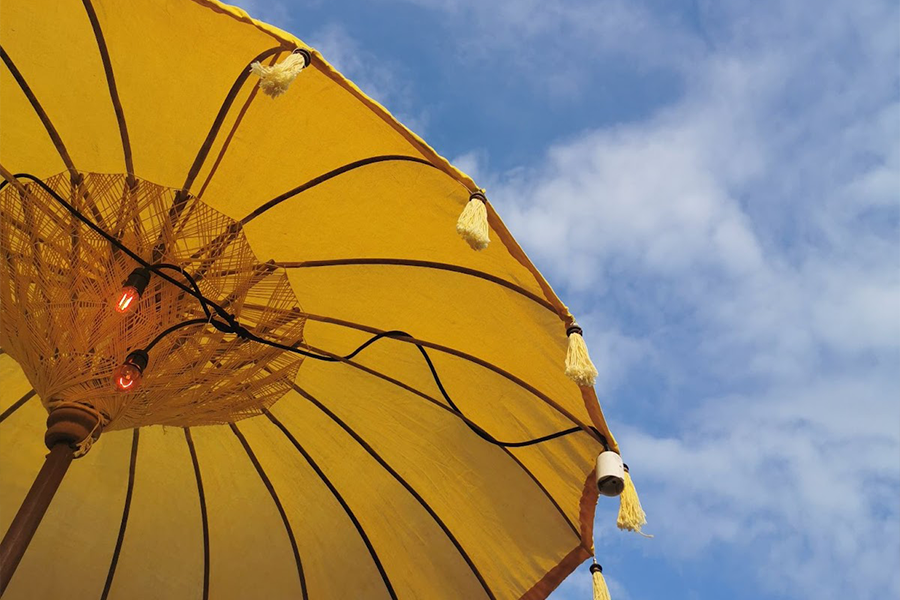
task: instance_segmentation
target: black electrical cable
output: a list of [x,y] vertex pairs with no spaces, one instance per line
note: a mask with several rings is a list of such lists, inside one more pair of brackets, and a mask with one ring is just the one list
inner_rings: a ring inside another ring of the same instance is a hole
[[151,265],[152,271],[159,273],[158,269],[167,269],[176,271],[186,278],[195,292],[195,295],[199,301],[203,310],[206,315],[208,321],[211,317],[211,313],[208,305],[208,301],[202,293],[196,280],[187,272],[182,268],[177,265],[165,263],[158,263]]
[[[27,173],[14,174],[15,179],[26,179],[33,182],[50,195],[68,211],[111,244],[119,249],[142,266],[153,271],[153,265],[143,259],[114,237],[108,233],[85,216],[40,179]],[[155,270],[159,276],[201,301],[190,288],[159,270]],[[8,182],[4,181],[0,186],[0,192]]]
[[179,329],[198,324],[205,324],[209,322],[207,319],[199,318],[181,322],[171,326],[156,336],[148,345],[143,348],[144,352],[149,352],[154,346],[166,336]]
[[[42,181],[33,175],[20,173],[13,176],[33,181],[69,212],[110,243],[143,266],[198,300],[207,316],[207,319],[193,319],[174,325],[157,335],[144,350],[148,351],[167,335],[181,328],[202,323],[209,323],[221,331],[237,335],[242,338],[289,352],[325,362],[339,362],[350,360],[376,341],[383,338],[414,338],[406,332],[397,330],[382,332],[372,337],[346,356],[323,356],[259,337],[242,326],[235,316],[213,301],[203,295],[195,279],[180,267],[168,263],[150,264],[89,219]],[[412,342],[423,356],[439,390],[452,409],[474,433],[489,443],[503,447],[525,447],[538,444],[582,431],[582,427],[575,427],[529,440],[518,442],[503,442],[496,439],[479,426],[467,419],[448,394],[427,351],[420,343]],[[187,279],[191,287],[186,286],[164,273],[166,269],[178,271]],[[597,435],[605,449],[609,449],[608,441],[595,426],[588,429]],[[210,305],[225,322],[211,318]],[[4,180],[0,185],[0,192],[9,182]]]

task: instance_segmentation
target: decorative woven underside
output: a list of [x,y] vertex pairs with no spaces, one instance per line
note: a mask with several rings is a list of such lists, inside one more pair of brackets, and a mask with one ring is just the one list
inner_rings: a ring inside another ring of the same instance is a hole
[[[134,314],[122,316],[113,309],[124,280],[138,264],[82,223],[36,184],[25,184],[30,193],[24,196],[10,185],[0,193],[0,317],[0,345],[17,360],[47,408],[58,401],[88,403],[109,417],[108,430],[156,424],[190,426],[231,422],[255,415],[273,404],[290,389],[303,357],[218,331],[207,324],[189,326],[164,337],[150,352],[150,361],[139,390],[124,393],[114,389],[112,374],[132,350],[144,348],[162,331],[180,322],[205,317],[199,301],[154,274]],[[203,295],[234,313],[243,325],[262,337],[288,345],[301,344],[305,319],[283,271],[257,261],[237,223],[192,197],[180,201],[175,190],[140,180],[128,187],[125,175],[85,174],[82,183],[75,186],[67,173],[50,177],[45,183],[81,212],[148,262],[174,264],[196,277]],[[167,272],[176,279],[184,279],[176,270]]]

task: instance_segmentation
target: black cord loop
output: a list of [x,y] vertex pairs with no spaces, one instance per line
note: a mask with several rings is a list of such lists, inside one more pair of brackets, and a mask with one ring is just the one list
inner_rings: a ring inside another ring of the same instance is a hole
[[[499,441],[482,428],[468,419],[451,398],[444,386],[430,357],[422,344],[415,342],[413,336],[398,330],[386,331],[375,335],[344,357],[317,354],[260,337],[242,326],[236,316],[212,300],[203,295],[196,280],[180,266],[164,263],[150,264],[84,215],[40,179],[30,174],[20,173],[13,176],[34,182],[70,213],[106,240],[115,248],[119,249],[143,267],[155,273],[198,301],[207,317],[192,319],[173,325],[156,336],[144,350],[149,351],[164,337],[179,329],[193,325],[209,324],[223,333],[234,334],[241,338],[313,359],[325,362],[340,362],[349,361],[375,342],[384,338],[407,338],[416,346],[423,357],[441,394],[452,410],[471,430],[488,443],[507,448],[521,448],[543,443],[579,432],[583,429],[578,426],[529,440],[514,442]],[[589,430],[597,436],[606,450],[610,450],[607,438],[594,426],[588,426]],[[188,282],[188,286],[168,275],[165,270],[177,270]],[[581,328],[574,325],[567,330],[567,336],[576,331],[581,334]],[[484,200],[483,194],[475,191],[470,199]],[[0,192],[9,182],[4,180],[0,185]],[[296,49],[308,57],[309,53],[302,49]],[[213,310],[219,318],[212,317]]]

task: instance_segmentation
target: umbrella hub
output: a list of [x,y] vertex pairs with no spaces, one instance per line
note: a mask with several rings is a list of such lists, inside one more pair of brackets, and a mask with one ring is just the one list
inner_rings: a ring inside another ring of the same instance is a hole
[[105,416],[89,406],[76,403],[64,403],[55,405],[48,416],[45,443],[47,448],[52,450],[55,445],[64,444],[76,448],[75,457],[81,456],[87,453],[94,442],[101,434],[105,420]]
[[[23,189],[9,185],[0,192],[0,345],[19,363],[49,412],[58,403],[88,405],[108,418],[105,431],[156,424],[187,426],[231,422],[261,413],[290,390],[303,357],[255,342],[212,325],[199,300],[154,272],[149,279],[130,277],[140,264],[78,219],[47,191],[31,182]],[[75,178],[66,173],[47,178],[46,185],[84,216],[148,263],[166,266],[168,276],[186,283],[185,273],[193,276],[203,296],[221,305],[248,330],[268,340],[291,346],[302,344],[305,317],[283,271],[256,259],[239,224],[191,195],[121,174],[82,174]],[[113,380],[127,359],[141,367],[138,385],[115,386]],[[136,283],[140,289],[123,312],[122,289]],[[152,342],[170,327],[174,331]],[[139,351],[149,349],[146,362]]]

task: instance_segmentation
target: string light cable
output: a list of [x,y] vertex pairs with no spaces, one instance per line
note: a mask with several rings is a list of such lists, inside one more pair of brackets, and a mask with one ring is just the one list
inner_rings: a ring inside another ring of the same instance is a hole
[[[31,181],[49,195],[68,212],[110,243],[112,247],[124,253],[140,265],[126,280],[121,297],[116,305],[116,310],[123,313],[132,311],[149,280],[144,273],[153,273],[198,301],[206,317],[191,319],[176,324],[159,333],[145,348],[133,351],[127,357],[125,363],[114,372],[114,381],[120,390],[127,391],[138,386],[143,372],[146,368],[149,360],[148,352],[169,334],[186,327],[201,325],[210,325],[223,333],[232,334],[244,339],[324,362],[348,362],[379,339],[405,339],[416,346],[428,366],[435,384],[452,411],[477,435],[491,444],[507,448],[517,448],[540,444],[585,430],[578,426],[536,438],[517,442],[506,442],[498,440],[466,417],[447,392],[432,360],[425,348],[406,332],[397,330],[387,331],[376,334],[345,356],[320,354],[267,339],[257,335],[242,325],[236,316],[203,294],[196,279],[182,267],[173,264],[148,262],[83,214],[40,179],[28,173],[18,173],[13,178]],[[597,436],[605,450],[609,449],[608,440],[595,426],[588,426],[588,430]],[[186,280],[186,284],[169,275],[167,271],[177,272]],[[4,180],[0,185],[1,191],[11,182]],[[119,306],[126,302],[123,311]]]

